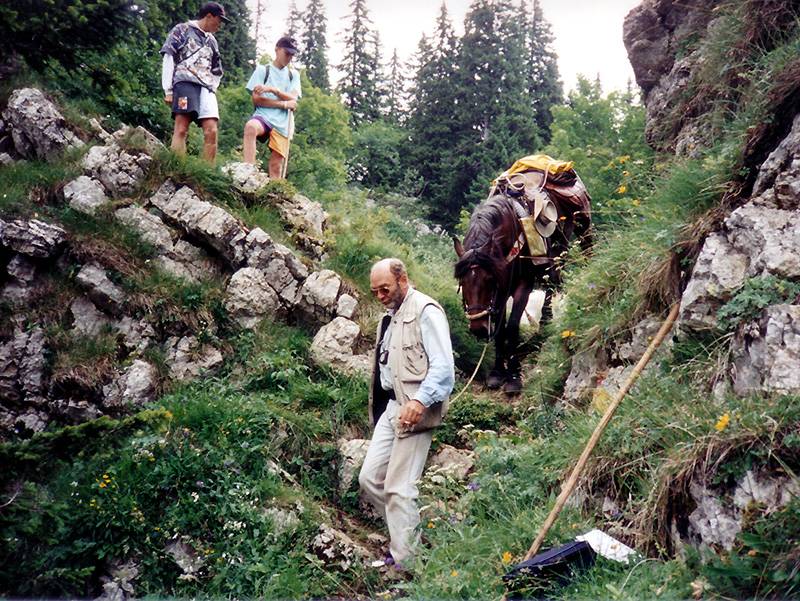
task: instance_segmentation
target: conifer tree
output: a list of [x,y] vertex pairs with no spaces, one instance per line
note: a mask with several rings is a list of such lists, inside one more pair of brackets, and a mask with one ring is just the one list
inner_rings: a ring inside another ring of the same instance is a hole
[[[550,129],[552,122],[551,107],[560,104],[563,100],[562,89],[557,64],[557,57],[552,48],[553,37],[550,24],[546,19],[542,10],[540,0],[532,0],[531,8],[526,24],[527,66],[527,88],[534,112],[536,122],[542,137],[545,141],[550,140]],[[530,0],[522,0],[521,12],[525,13],[525,4]]]
[[299,28],[302,22],[302,13],[298,10],[296,0],[291,0],[289,6],[289,10],[286,28],[284,35],[296,38],[299,32]]
[[[231,19],[231,23],[224,23],[215,36],[218,40],[224,68],[230,79],[236,73],[249,75],[252,66],[251,62],[255,56],[256,52],[255,42],[250,35],[250,11],[245,0],[225,0],[224,4],[227,17]],[[194,13],[186,16],[194,19]]]
[[399,59],[396,47],[388,64],[388,75],[386,83],[386,94],[384,107],[385,119],[390,123],[398,125],[405,121],[405,114],[403,102],[406,91],[406,80],[403,65]]
[[365,0],[353,0],[350,5],[352,13],[349,17],[349,23],[343,41],[348,53],[338,68],[344,73],[336,89],[342,96],[345,106],[350,110],[352,123],[356,128],[360,124],[373,121],[379,117],[380,100],[378,94],[377,83],[379,68],[374,52],[375,42],[370,29],[371,22]]
[[301,59],[306,68],[306,73],[312,83],[326,93],[330,91],[328,68],[326,33],[327,21],[322,0],[311,0],[302,18],[303,28],[301,38]]

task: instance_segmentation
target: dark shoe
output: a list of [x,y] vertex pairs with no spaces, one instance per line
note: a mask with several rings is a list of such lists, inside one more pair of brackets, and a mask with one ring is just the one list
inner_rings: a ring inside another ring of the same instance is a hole
[[493,390],[498,389],[506,382],[507,376],[505,372],[497,370],[491,370],[487,379],[486,384],[488,388]]
[[508,378],[503,387],[505,394],[511,396],[520,394],[522,390],[522,383],[521,376],[517,375],[513,375]]

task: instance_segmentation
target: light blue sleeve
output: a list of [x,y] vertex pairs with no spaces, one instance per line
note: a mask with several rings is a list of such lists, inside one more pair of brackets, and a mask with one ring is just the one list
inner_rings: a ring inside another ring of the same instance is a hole
[[421,402],[425,407],[429,407],[433,404],[445,400],[451,393],[455,382],[454,361],[448,323],[444,312],[434,305],[428,305],[423,310],[420,316],[420,325],[422,342],[428,358],[429,364],[428,372],[415,395],[415,399]]
[[246,89],[251,92],[252,92],[256,85],[263,84],[265,76],[265,65],[258,65],[251,76],[246,86]]

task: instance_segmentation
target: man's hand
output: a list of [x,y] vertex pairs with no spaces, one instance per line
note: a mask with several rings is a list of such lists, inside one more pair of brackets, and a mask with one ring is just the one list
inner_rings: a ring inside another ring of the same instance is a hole
[[266,93],[271,93],[278,96],[278,91],[275,87],[271,86],[261,85],[263,84],[257,84],[253,89],[253,93],[258,95],[262,95]]
[[297,102],[296,99],[286,100],[285,103],[286,109],[291,110],[295,110],[297,106]]
[[173,99],[173,95],[171,94],[166,94],[164,98],[165,103],[169,105],[172,105]]
[[402,406],[398,415],[399,425],[404,429],[409,429],[419,422],[425,410],[425,406],[417,400],[413,399]]

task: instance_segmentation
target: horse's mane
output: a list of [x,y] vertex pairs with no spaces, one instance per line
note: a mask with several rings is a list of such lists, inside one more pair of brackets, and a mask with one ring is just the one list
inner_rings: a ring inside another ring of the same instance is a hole
[[473,212],[463,244],[465,252],[455,265],[454,270],[454,275],[458,280],[465,275],[473,266],[481,267],[496,277],[501,272],[504,266],[504,257],[492,252],[497,248],[495,234],[510,210],[512,218],[516,219],[513,209],[508,198],[503,195],[495,195],[482,202]]

